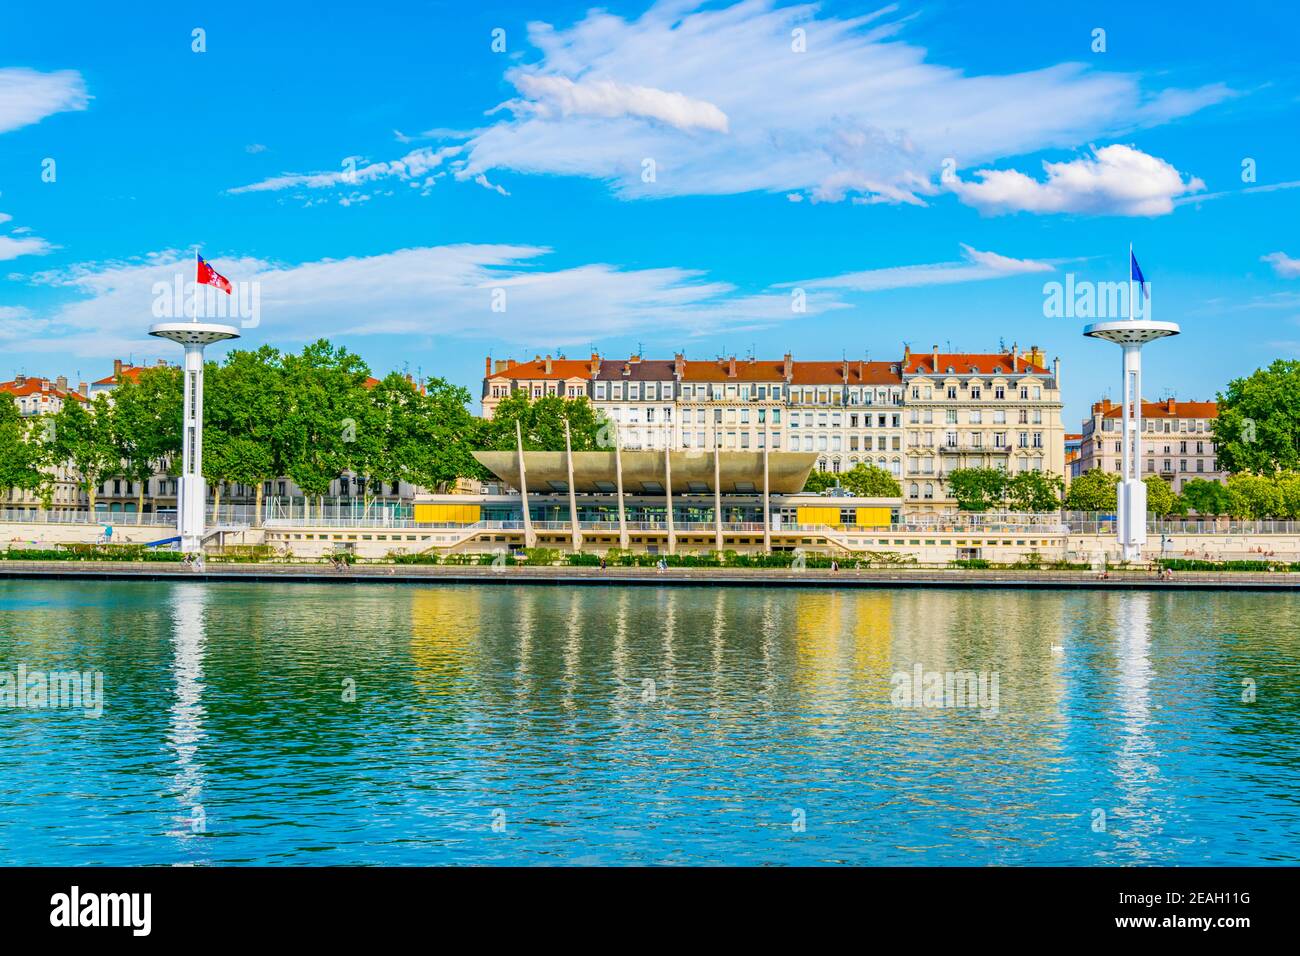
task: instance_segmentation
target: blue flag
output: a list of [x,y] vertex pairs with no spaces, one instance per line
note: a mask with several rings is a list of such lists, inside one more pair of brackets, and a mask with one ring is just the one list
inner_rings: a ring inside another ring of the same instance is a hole
[[1131,269],[1131,280],[1139,282],[1144,297],[1149,299],[1149,290],[1146,285],[1144,276],[1134,254],[1130,251]]

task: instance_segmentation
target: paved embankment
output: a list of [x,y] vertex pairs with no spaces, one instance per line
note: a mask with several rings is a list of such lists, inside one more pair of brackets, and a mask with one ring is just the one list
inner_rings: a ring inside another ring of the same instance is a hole
[[153,580],[362,582],[586,585],[789,586],[832,587],[1066,588],[1180,590],[1300,590],[1300,573],[1180,572],[1171,580],[1160,580],[1148,571],[1113,571],[1104,579],[1094,572],[941,569],[867,570],[704,568],[671,568],[662,572],[649,568],[536,567],[520,566],[500,568],[471,566],[395,565],[359,565],[340,572],[322,564],[269,563],[227,564],[208,561],[205,571],[195,571],[184,565],[158,562],[42,561],[0,560],[0,578],[122,579]]

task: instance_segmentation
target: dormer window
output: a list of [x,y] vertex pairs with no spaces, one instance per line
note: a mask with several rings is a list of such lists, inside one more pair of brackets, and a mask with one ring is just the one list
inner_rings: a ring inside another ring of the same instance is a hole
[[949,374],[954,374],[955,370],[953,366],[948,366],[945,371]]

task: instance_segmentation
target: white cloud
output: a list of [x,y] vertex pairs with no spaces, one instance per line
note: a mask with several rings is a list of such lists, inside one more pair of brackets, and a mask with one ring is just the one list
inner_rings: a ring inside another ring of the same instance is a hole
[[782,284],[777,288],[831,289],[861,292],[874,292],[926,286],[954,284],[1000,278],[1021,274],[1052,271],[1054,267],[1051,263],[1025,259],[1016,259],[990,252],[984,252],[962,244],[964,260],[929,264],[872,269]]
[[[695,270],[674,267],[630,269],[597,262],[543,272],[537,265],[551,251],[543,247],[494,244],[466,244],[400,250],[378,255],[282,266],[254,258],[213,258],[214,267],[233,282],[259,282],[261,325],[244,333],[250,343],[270,342],[283,346],[320,337],[382,335],[487,338],[515,344],[583,344],[608,336],[633,334],[649,328],[692,335],[811,317],[846,306],[830,293],[808,295],[806,313],[793,313],[790,294],[774,290],[750,295]],[[69,301],[42,316],[42,332],[8,344],[14,350],[104,357],[148,349],[154,283],[168,283],[192,270],[191,254],[165,251],[137,261],[90,264],[33,275],[32,282],[61,289]],[[494,293],[504,289],[505,312],[493,312]]]
[[[570,28],[531,23],[528,38],[541,55],[536,62],[509,67],[505,75],[521,95],[496,107],[508,115],[470,140],[464,171],[470,176],[499,170],[584,176],[604,180],[622,197],[800,191],[815,199],[924,204],[947,157],[967,168],[1044,149],[1075,148],[1092,140],[1183,116],[1234,95],[1221,83],[1190,90],[1146,90],[1134,74],[1101,72],[1075,62],[1018,73],[974,75],[926,61],[926,49],[898,38],[904,23],[888,20],[895,6],[849,20],[829,15],[808,4],[775,8],[773,0],[746,0],[720,9],[685,0],[666,0],[632,21],[596,9]],[[642,161],[650,157],[657,164],[654,182],[642,181]],[[806,53],[791,49],[794,28],[806,33]]]
[[54,250],[54,246],[42,238],[31,236],[23,236],[19,238],[11,236],[0,236],[0,261],[5,261],[26,255],[44,255]]
[[1065,162],[1043,162],[1046,179],[1040,182],[1016,170],[976,170],[973,180],[956,179],[947,185],[962,201],[990,214],[1022,212],[1109,214],[1131,216],[1156,216],[1172,212],[1175,198],[1205,189],[1202,180],[1193,176],[1186,178],[1169,163],[1126,145],[1116,144],[1093,150],[1092,155]]
[[512,108],[522,111],[529,110],[542,117],[593,116],[607,118],[630,117],[656,120],[680,130],[701,129],[726,134],[728,127],[727,116],[714,104],[673,92],[642,86],[630,85],[607,79],[574,83],[569,77],[540,75],[521,71],[514,78],[515,85],[530,101],[516,103]]
[[264,144],[254,143],[246,146],[244,151],[249,154],[258,154],[266,151],[268,149]]
[[1271,264],[1276,275],[1283,278],[1295,278],[1300,277],[1300,259],[1292,258],[1282,252],[1278,251],[1262,256],[1260,260]]
[[0,68],[0,134],[39,122],[49,116],[59,112],[85,110],[89,100],[82,77],[77,71],[68,70],[46,73],[24,68]]
[[360,184],[395,177],[401,180],[418,179],[439,168],[447,159],[462,151],[462,146],[450,146],[437,149],[421,147],[411,151],[400,159],[387,162],[365,163],[361,157],[345,157],[340,171],[328,171],[303,174],[287,173],[250,184],[229,189],[227,193],[236,194],[290,190],[309,190]]

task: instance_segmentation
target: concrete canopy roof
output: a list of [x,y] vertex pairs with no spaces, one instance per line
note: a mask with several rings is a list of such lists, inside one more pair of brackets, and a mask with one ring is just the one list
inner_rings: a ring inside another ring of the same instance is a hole
[[[665,494],[665,463],[663,451],[626,450],[621,452],[624,492],[628,494]],[[672,494],[714,494],[714,451],[672,451],[671,456]],[[722,494],[755,494],[763,491],[763,452],[721,451],[718,466]],[[611,451],[573,452],[574,490],[580,493],[613,493],[617,486],[615,452]],[[817,453],[770,452],[768,460],[769,487],[771,494],[793,494],[801,492],[817,460]],[[526,476],[530,493],[550,493],[567,490],[568,475],[565,452],[524,452]],[[475,458],[511,488],[519,489],[518,455],[510,451],[473,452]]]

